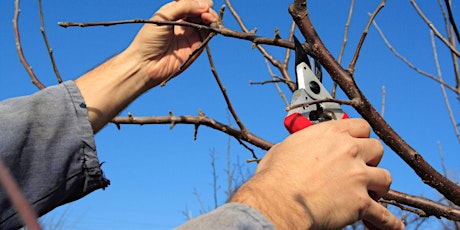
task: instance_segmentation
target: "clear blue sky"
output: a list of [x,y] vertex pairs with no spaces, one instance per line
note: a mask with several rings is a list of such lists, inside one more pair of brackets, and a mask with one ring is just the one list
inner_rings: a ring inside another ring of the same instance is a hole
[[[112,183],[105,191],[97,191],[78,201],[58,209],[47,216],[48,222],[58,219],[65,212],[65,229],[169,229],[184,222],[186,217],[180,213],[188,208],[193,216],[200,214],[200,206],[194,194],[195,188],[207,207],[212,208],[210,152],[215,150],[220,183],[219,203],[225,202],[225,169],[228,136],[205,127],[199,129],[198,140],[193,140],[194,127],[190,125],[178,125],[171,131],[168,125],[150,126],[124,125],[119,131],[112,123],[96,136],[99,158],[104,163],[103,170]],[[441,141],[447,169],[455,175],[460,167],[459,143],[454,134],[438,83],[417,74],[396,58],[385,45],[375,29],[371,28],[358,63],[355,76],[358,84],[374,105],[380,109],[382,85],[386,87],[386,118],[395,129],[436,168],[442,170],[437,143]],[[56,24],[60,21],[89,22],[140,18],[147,19],[166,1],[89,0],[61,1],[43,1],[46,29],[62,78],[72,80],[119,52],[128,45],[141,25],[63,29]],[[250,42],[218,36],[210,42],[216,67],[239,115],[251,132],[273,142],[279,142],[288,135],[282,124],[285,106],[272,85],[249,85],[249,81],[263,81],[269,78],[264,59]],[[229,121],[225,103],[213,79],[206,57],[202,56],[198,61],[179,77],[168,83],[166,87],[152,89],[120,114],[126,116],[128,112],[138,116],[165,115],[170,111],[177,115],[197,115],[199,108],[210,117],[225,123]],[[420,19],[408,1],[389,1],[378,16],[377,21],[394,47],[416,65],[425,71],[436,75],[428,27]],[[11,21],[14,13],[14,1],[0,1],[0,99],[30,94],[37,91],[18,60]],[[37,1],[23,1],[21,5],[20,30],[25,55],[39,78],[48,86],[57,83],[41,36]],[[290,1],[236,0],[232,3],[250,29],[257,27],[259,36],[274,37],[274,28],[279,28],[282,37],[286,38],[292,21],[286,9]],[[323,1],[309,2],[309,8],[313,23],[333,55],[338,56],[348,13],[349,1]],[[381,166],[390,170],[394,177],[393,189],[438,199],[437,193],[423,184],[414,174],[391,150],[387,149]],[[347,66],[353,54],[356,44],[368,18],[368,12],[373,12],[378,3],[374,1],[359,1],[355,8],[343,63]],[[444,81],[455,85],[450,58],[440,41],[437,41]],[[420,1],[419,5],[440,31],[444,30],[437,3]],[[246,165],[245,160],[251,157],[249,152],[232,139],[230,145],[233,163],[239,162],[251,171],[255,165]],[[225,12],[224,25],[230,28],[239,29],[229,11]],[[452,92],[448,92],[454,114],[460,119],[458,102]],[[277,59],[283,60],[283,49],[267,47]],[[225,1],[219,0],[214,2],[217,10]],[[345,108],[352,117],[359,116],[349,108]],[[454,5],[454,15],[458,15],[458,5]],[[256,149],[258,155],[263,157],[264,151]],[[330,89],[331,83],[326,78],[325,85]],[[283,91],[290,97],[288,91],[284,86]]]

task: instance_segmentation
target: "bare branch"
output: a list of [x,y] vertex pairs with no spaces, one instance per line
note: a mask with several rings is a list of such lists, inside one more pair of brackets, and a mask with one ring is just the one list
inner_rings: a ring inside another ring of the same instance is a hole
[[385,112],[385,106],[386,94],[386,90],[385,86],[382,86],[381,91],[382,89],[382,95],[381,110],[381,114],[382,118],[384,118]]
[[[253,42],[255,44],[264,44],[277,46],[287,48],[294,49],[294,43],[289,41],[273,38],[268,38],[255,35],[255,33],[251,32],[246,33],[244,32],[240,32],[226,28],[222,25],[210,25],[210,26],[188,22],[166,21],[153,20],[135,19],[131,20],[125,20],[106,22],[58,22],[58,25],[65,28],[70,27],[81,27],[104,26],[110,26],[124,24],[143,24],[170,25],[182,26],[195,28],[201,30],[207,30],[223,35],[223,36],[236,38]],[[306,47],[308,52],[309,47]]]
[[248,132],[247,128],[244,125],[238,116],[233,106],[227,93],[226,89],[223,85],[222,81],[221,81],[214,64],[209,46],[206,46],[206,51],[211,69],[211,70],[216,81],[219,87],[226,102],[229,111],[233,117],[235,121],[241,130],[244,136],[244,133]]
[[338,58],[338,62],[341,63],[345,49],[348,39],[349,28],[353,13],[354,6],[355,2],[355,0],[352,0],[350,4],[348,18],[346,22],[344,32],[344,36],[340,52]]
[[[279,77],[274,74],[273,73],[271,69],[267,59],[265,59],[265,60],[267,67],[269,73],[272,79],[272,81],[267,81],[260,83],[263,84],[270,82],[274,83],[278,93],[287,107],[289,104],[289,102],[284,94],[281,89],[278,83],[278,82],[283,81],[285,80],[279,79]],[[252,83],[250,84],[256,84],[254,83],[250,82]]]
[[402,193],[394,190],[390,190],[388,194],[382,198],[388,201],[396,201],[397,203],[407,205],[418,209],[423,210],[424,214],[419,216],[427,216],[444,217],[451,220],[460,221],[460,210],[452,207],[441,204],[426,198],[414,196]]
[[309,102],[293,105],[286,108],[286,111],[289,111],[297,108],[310,106],[313,105],[318,104],[331,102],[336,103],[343,105],[347,105],[356,106],[360,103],[358,99],[350,100],[342,100],[331,98],[325,98],[327,99],[323,99]]
[[[291,54],[291,49],[286,49],[285,57],[283,63],[284,69],[288,70],[289,61]],[[293,20],[292,22],[289,34],[288,40],[291,41],[292,41],[294,34],[296,26],[295,22]]]
[[376,28],[380,35],[383,40],[387,46],[393,53],[393,54],[401,60],[412,69],[418,73],[431,79],[443,85],[454,92],[458,94],[456,89],[452,86],[439,79],[439,78],[420,69],[418,68],[409,61],[403,56],[396,51],[396,50],[387,39],[380,28],[375,20],[373,22],[374,27]]
[[415,1],[416,0],[410,0],[411,3],[418,13],[429,27],[442,42],[458,57],[460,57],[460,52],[453,46],[449,42],[446,38],[444,38],[436,28],[432,22],[427,18],[418,6]]
[[134,117],[136,116],[126,117],[117,117],[110,121],[119,127],[122,124],[136,124],[140,125],[151,124],[184,124],[203,125],[209,127],[227,134],[233,137],[238,140],[242,140],[253,145],[262,149],[267,150],[271,148],[274,144],[255,135],[249,132],[249,131],[243,135],[242,131],[228,125],[224,124],[206,116],[206,115],[202,113],[198,116],[175,116],[171,114],[168,116]]
[[58,82],[58,83],[62,83],[62,79],[58,70],[54,57],[53,52],[48,41],[45,29],[43,13],[41,0],[38,0],[39,9],[40,21],[41,25],[40,30],[42,34],[43,38],[49,54],[50,59],[52,63],[53,69],[56,75]]
[[19,6],[19,0],[15,0],[15,12],[13,21],[14,33],[15,31],[16,46],[20,61],[23,65],[29,75],[31,79],[33,84],[40,90],[45,88],[45,87],[36,76],[32,69],[32,68],[28,63],[24,55],[21,44],[18,24],[19,18],[20,9]]
[[[344,34],[344,36],[340,52],[338,58],[338,63],[341,63],[345,49],[348,39],[348,35],[350,23],[353,15],[353,11],[355,2],[355,0],[352,0],[350,4],[348,17],[347,21],[345,25]],[[331,96],[334,98],[336,97],[337,83],[334,82],[332,88],[331,92]]]
[[[454,130],[458,140],[460,141],[460,133],[451,107],[450,104],[444,85],[440,85],[442,92],[443,96],[449,115],[449,117],[453,125]],[[438,80],[439,78],[442,82],[442,76],[441,69],[439,63],[436,46],[434,38],[433,31],[430,31],[433,53],[437,71],[438,73]]]
[[322,42],[315,30],[313,25],[309,19],[305,1],[295,0],[294,4],[290,5],[289,10],[300,30],[311,46],[312,50],[316,59],[320,61],[332,78],[341,88],[348,97],[353,100],[357,99],[361,102],[354,107],[371,125],[376,134],[409,165],[417,174],[423,182],[436,189],[448,199],[458,205],[460,204],[460,186],[452,181],[451,181],[435,170],[428,162],[391,128],[389,124],[384,120],[360,90],[348,72],[340,66]]
[[33,230],[37,230],[41,229],[41,228],[37,221],[37,216],[20,190],[20,189],[14,180],[8,169],[0,157],[0,184],[3,189],[8,197],[13,206],[18,212],[23,222],[27,227],[29,229]]
[[201,53],[204,48],[207,47],[208,42],[215,36],[215,33],[211,33],[206,37],[205,41],[204,39],[201,44],[195,49],[191,52],[189,56],[174,73],[173,73],[160,84],[160,86],[165,86],[167,82],[182,72],[190,65],[193,58]]
[[456,27],[455,18],[454,20],[452,9],[450,0],[445,0],[446,7],[448,12],[450,24],[452,25],[452,28],[457,39],[457,42],[460,43],[460,35],[458,29],[457,25]]
[[386,1],[387,0],[382,0],[381,2],[375,11],[371,14],[367,24],[362,34],[356,50],[351,62],[350,63],[348,69],[349,72],[353,75],[355,69],[356,63],[358,59],[362,46],[367,35],[369,30],[369,28],[377,15],[384,6]]
[[[293,91],[295,90],[295,84],[291,83],[292,79],[287,71],[287,66],[282,64],[277,60],[270,55],[260,44],[256,44],[258,45],[256,46],[265,58],[271,62],[274,66],[278,68],[281,73],[281,74],[286,80],[286,82],[289,88]],[[233,7],[229,0],[226,0],[227,7],[228,7],[234,17],[237,21],[241,28],[244,32],[248,33],[249,31]],[[275,36],[275,40],[280,40],[280,38]]]

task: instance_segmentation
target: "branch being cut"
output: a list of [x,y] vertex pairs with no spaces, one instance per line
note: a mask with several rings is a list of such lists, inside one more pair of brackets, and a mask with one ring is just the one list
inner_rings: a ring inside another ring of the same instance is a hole
[[370,124],[377,135],[410,166],[417,174],[421,178],[423,182],[434,188],[455,204],[460,205],[460,186],[445,177],[434,169],[429,163],[424,160],[422,156],[400,137],[379,114],[360,90],[348,72],[340,66],[340,65],[330,53],[322,42],[309,18],[305,0],[295,0],[293,4],[289,6],[289,11],[299,28],[301,32],[311,46],[315,58],[320,61],[331,77],[341,88],[350,99],[359,101],[359,103],[354,107]]

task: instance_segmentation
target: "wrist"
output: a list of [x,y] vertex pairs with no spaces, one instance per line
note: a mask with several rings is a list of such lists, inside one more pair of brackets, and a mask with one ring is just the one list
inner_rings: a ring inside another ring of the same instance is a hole
[[142,64],[130,50],[125,50],[77,79],[75,81],[85,101],[88,110],[89,118],[95,133],[104,126],[124,108],[140,95],[149,89],[148,81],[145,76]]
[[279,185],[279,183],[264,183],[265,178],[260,178],[260,172],[258,176],[257,173],[253,178],[241,186],[230,200],[230,202],[240,203],[249,206],[258,211],[263,215],[278,229],[311,229],[313,217],[306,204],[301,204],[302,199],[300,198],[296,199],[296,197],[289,194],[281,194],[280,190],[272,185]]

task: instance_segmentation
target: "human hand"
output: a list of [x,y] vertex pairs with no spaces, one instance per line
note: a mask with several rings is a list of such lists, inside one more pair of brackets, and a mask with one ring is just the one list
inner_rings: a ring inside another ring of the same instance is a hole
[[279,229],[335,229],[344,227],[361,219],[374,226],[378,229],[404,229],[402,222],[369,196],[368,191],[373,191],[379,198],[387,193],[392,180],[389,171],[375,167],[380,162],[383,152],[383,147],[379,141],[369,138],[370,128],[368,123],[360,119],[348,119],[346,120],[325,122],[308,128],[293,134],[270,150],[261,161],[254,176],[239,189],[230,201],[242,203],[250,206],[261,212],[265,216]]
[[[153,24],[145,24],[139,32],[127,50],[132,51],[134,57],[138,59],[142,64],[143,69],[147,78],[147,82],[151,88],[157,85],[168,78],[176,72],[194,50],[201,45],[202,40],[210,33],[205,30],[198,30],[195,28],[179,26],[160,26]],[[167,4],[162,7],[152,16],[151,20],[164,21],[183,21],[206,24],[216,22],[218,18],[217,14],[212,10],[213,0],[177,0]]]

